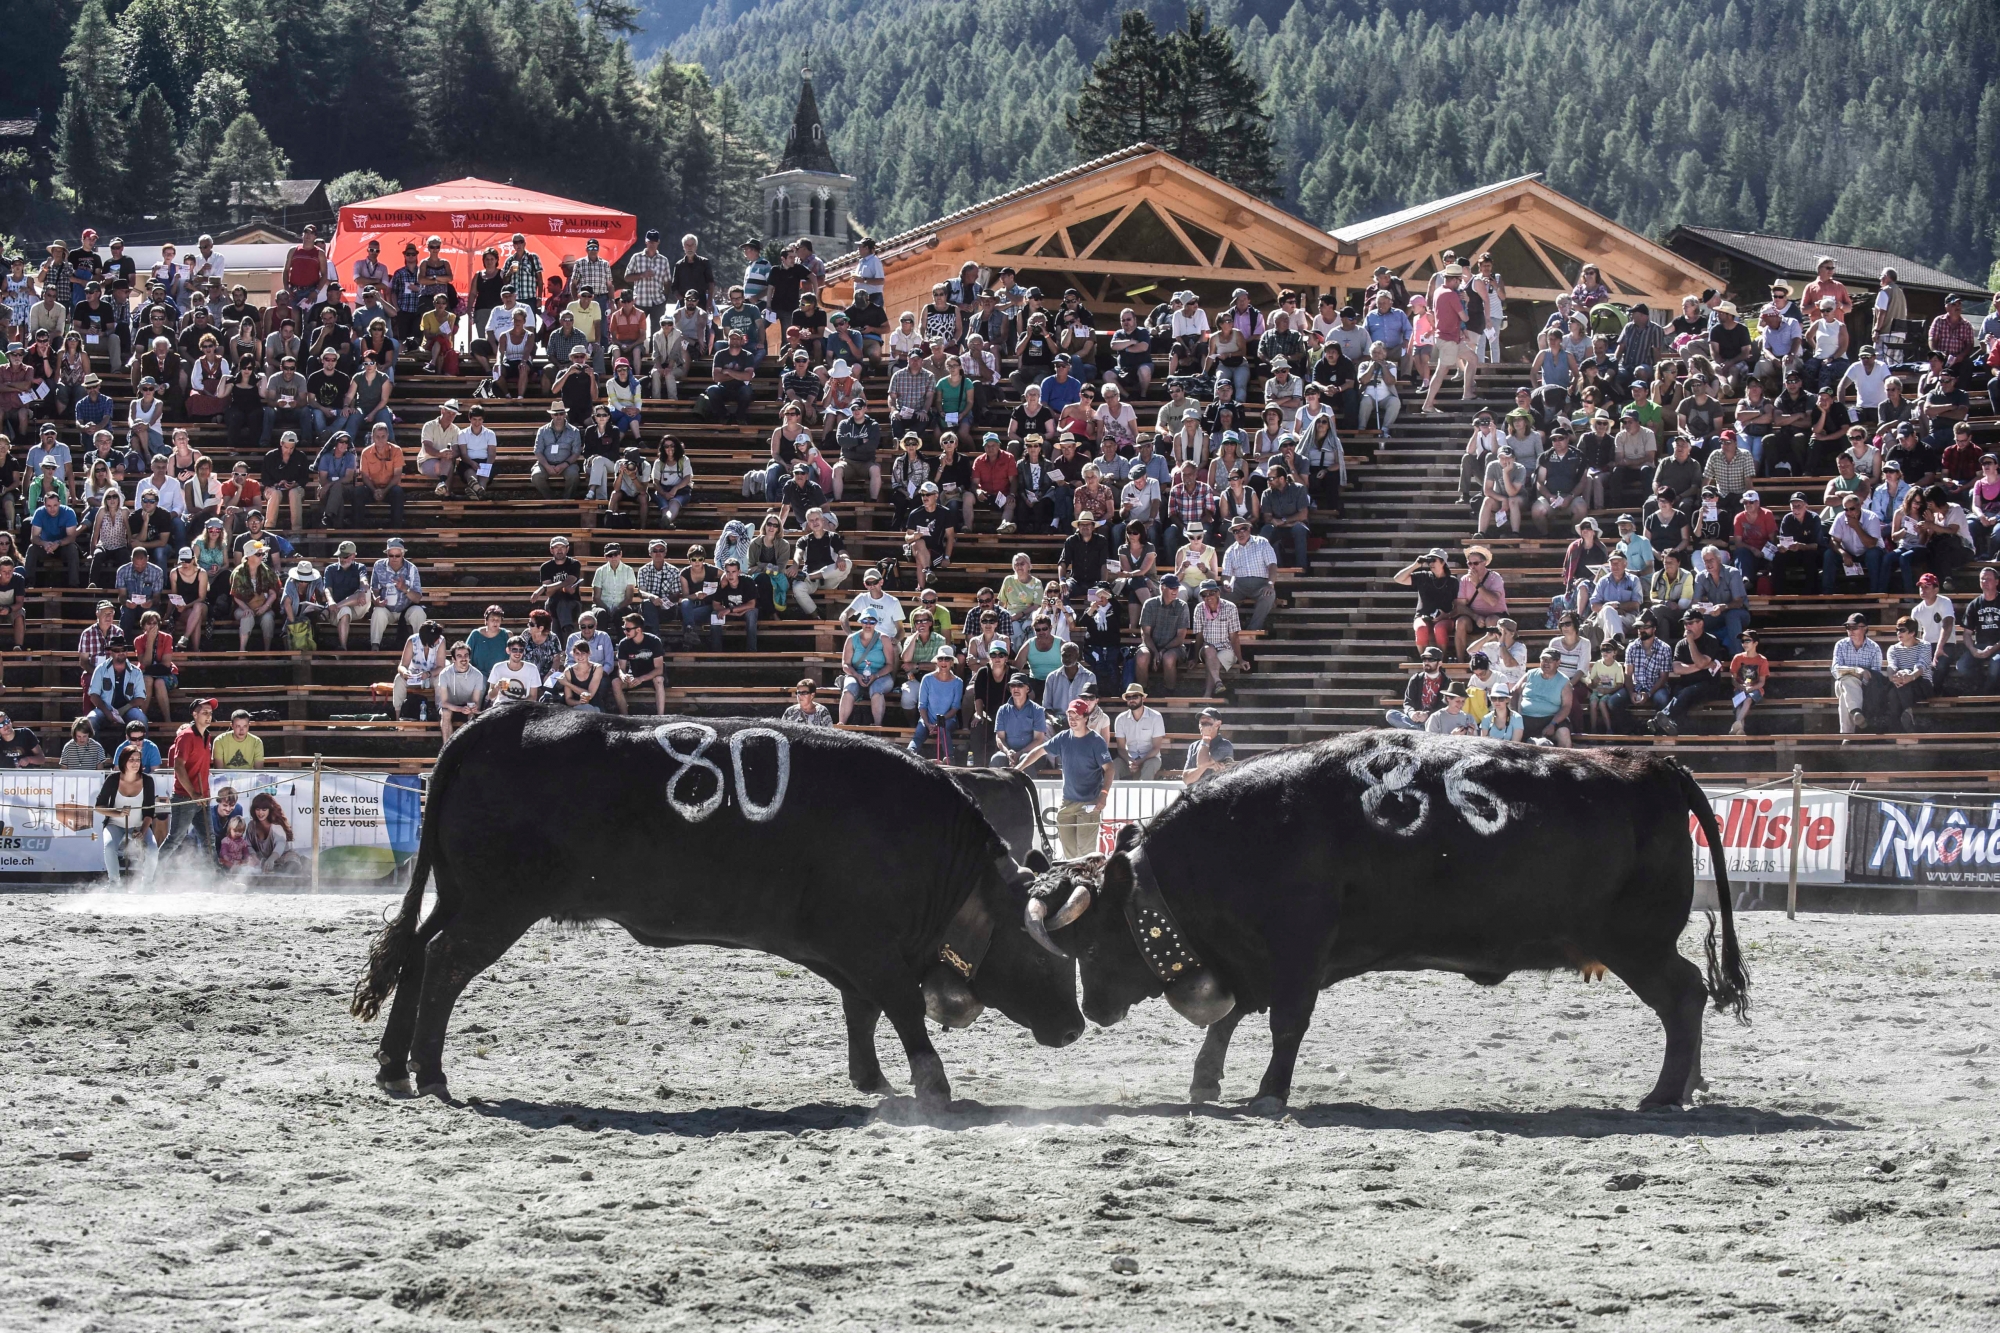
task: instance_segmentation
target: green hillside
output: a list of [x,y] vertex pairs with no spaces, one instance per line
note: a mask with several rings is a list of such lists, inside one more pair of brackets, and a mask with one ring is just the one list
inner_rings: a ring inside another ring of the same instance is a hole
[[[1346,0],[1226,1],[1213,7],[1264,80],[1283,158],[1284,203],[1320,224],[1335,225],[1513,174],[1542,170],[1554,186],[1626,224],[1655,233],[1687,220],[1887,247],[1976,278],[1993,264],[2000,216],[2000,7],[1987,0],[1612,0],[1354,4]],[[1127,4],[1103,0],[782,0],[745,9],[740,2],[713,10],[672,49],[738,88],[754,116],[776,133],[789,121],[800,67],[809,60],[837,159],[860,180],[853,211],[877,231],[892,231],[1062,168],[1074,159],[1063,113]],[[1162,28],[1181,21],[1180,4],[1144,5]]]

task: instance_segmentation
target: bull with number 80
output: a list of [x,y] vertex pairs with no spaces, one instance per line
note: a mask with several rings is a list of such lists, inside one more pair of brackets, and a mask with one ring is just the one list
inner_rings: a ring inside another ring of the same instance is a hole
[[[462,728],[444,748],[429,787],[420,845],[403,909],[377,938],[350,1008],[367,1020],[394,994],[377,1057],[384,1087],[445,1095],[442,1046],[453,1005],[466,985],[538,922],[606,920],[624,927],[638,942],[661,947],[696,944],[763,950],[808,968],[840,989],[847,1024],[850,1078],[861,1091],[889,1091],[873,1047],[875,1024],[885,1014],[904,1045],[919,1101],[944,1104],[950,1086],[923,1019],[964,1027],[989,1003],[1050,1046],[1066,1045],[1082,1032],[1071,963],[1037,948],[1023,922],[1030,880],[972,801],[938,768],[866,737],[757,719],[641,718],[579,713],[545,703],[505,704]],[[434,879],[437,903],[420,922],[424,886]]]

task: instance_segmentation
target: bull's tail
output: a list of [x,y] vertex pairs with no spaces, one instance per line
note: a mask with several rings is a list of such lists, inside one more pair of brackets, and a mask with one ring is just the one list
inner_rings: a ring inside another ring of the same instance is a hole
[[1747,1022],[1749,984],[1733,922],[1732,894],[1727,877],[1725,849],[1721,833],[1706,794],[1690,771],[1676,762],[1675,769],[1688,805],[1708,842],[1715,879],[1721,922],[1719,950],[1715,915],[1710,915],[1705,942],[1707,988],[1718,1011],[1732,1013],[1740,1021]]
[[453,747],[448,745],[433,770],[418,846],[406,895],[397,916],[387,923],[370,948],[367,972],[356,982],[350,1005],[350,1014],[366,1022],[373,1019],[394,990],[412,947],[418,943],[423,894],[434,869],[438,873],[438,901],[424,934],[434,934],[448,912],[446,878],[437,839],[447,767],[455,768]]
[[1055,845],[1051,838],[1045,819],[1044,809],[1039,796],[1039,787],[1031,775],[1025,773],[1021,775],[1026,782],[1031,803],[1034,813],[1034,824],[1036,845],[1047,860],[1054,861]]

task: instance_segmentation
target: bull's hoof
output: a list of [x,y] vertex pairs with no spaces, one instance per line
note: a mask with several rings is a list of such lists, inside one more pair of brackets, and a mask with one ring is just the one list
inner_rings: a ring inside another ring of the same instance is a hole
[[450,1096],[447,1082],[443,1079],[427,1082],[418,1085],[416,1092],[419,1097],[435,1097],[442,1101],[450,1101]]
[[411,1079],[406,1075],[398,1076],[386,1070],[377,1075],[376,1080],[378,1087],[392,1097],[405,1098],[415,1095]]
[[1680,1100],[1671,1096],[1665,1096],[1654,1094],[1643,1099],[1638,1108],[1640,1112],[1680,1112],[1683,1108]]
[[851,1075],[850,1080],[852,1085],[857,1091],[865,1094],[889,1096],[896,1096],[896,1088],[887,1078],[878,1071],[873,1076]]
[[1197,1082],[1190,1086],[1188,1101],[1195,1104],[1207,1104],[1219,1100],[1221,1093],[1220,1082],[1211,1083]]
[[1270,1095],[1261,1095],[1253,1100],[1244,1108],[1246,1113],[1255,1116],[1273,1118],[1282,1116],[1288,1107],[1286,1099]]

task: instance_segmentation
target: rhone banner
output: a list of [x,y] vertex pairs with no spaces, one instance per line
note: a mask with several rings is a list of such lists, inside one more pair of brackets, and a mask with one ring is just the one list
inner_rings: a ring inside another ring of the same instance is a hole
[[1850,882],[1952,890],[2000,890],[2000,799],[1914,793],[1895,797],[1854,795],[1851,799],[1853,809],[1848,856]]

